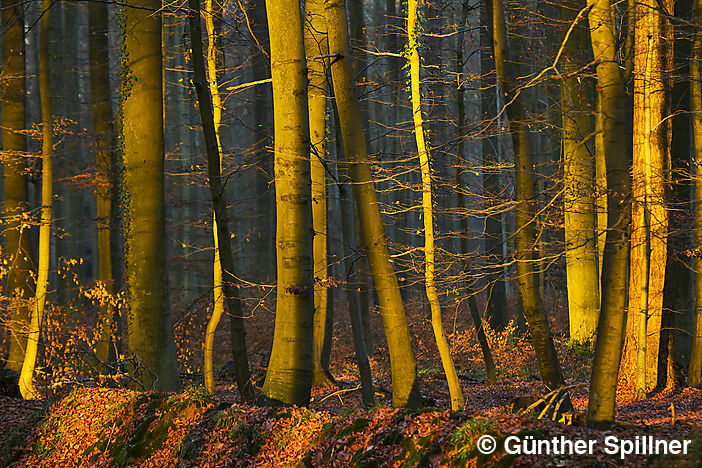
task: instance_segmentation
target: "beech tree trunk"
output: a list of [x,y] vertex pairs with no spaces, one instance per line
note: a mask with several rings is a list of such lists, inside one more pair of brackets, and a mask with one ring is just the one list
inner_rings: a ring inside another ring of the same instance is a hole
[[600,104],[602,136],[602,151],[606,158],[607,186],[608,229],[603,254],[601,301],[600,314],[598,325],[588,407],[588,426],[607,426],[614,421],[615,400],[627,304],[627,284],[629,257],[629,231],[631,214],[629,169],[630,165],[630,148],[625,135],[630,135],[628,123],[629,116],[626,103],[625,83],[616,58],[616,45],[612,6],[609,0],[588,0],[590,37],[597,66],[597,91],[600,95]]
[[502,0],[491,0],[493,51],[500,88],[505,96],[506,110],[515,155],[517,204],[516,212],[515,255],[518,285],[526,319],[532,339],[542,379],[548,389],[554,390],[563,385],[563,380],[558,359],[537,283],[537,279],[533,269],[533,251],[536,240],[534,229],[535,212],[533,204],[534,195],[533,160],[528,137],[528,127],[524,121],[525,116],[521,97],[516,93],[505,20]]
[[625,346],[623,351],[621,379],[635,389],[638,398],[644,398],[657,384],[658,363],[665,273],[667,256],[668,215],[665,199],[665,186],[669,164],[670,136],[670,123],[666,95],[667,75],[670,71],[667,62],[665,41],[671,26],[659,7],[672,13],[673,1],[669,0],[658,1],[646,0],[637,3],[634,17],[630,21],[635,18],[634,65],[634,110],[633,131],[632,214],[629,296]]
[[327,195],[325,162],[327,141],[326,131],[327,85],[326,71],[330,60],[324,56],[328,54],[328,46],[326,34],[326,19],[324,15],[324,0],[306,0],[305,46],[307,59],[308,79],[308,105],[311,149],[310,156],[312,199],[312,210],[314,233],[313,245],[315,286],[314,297],[315,306],[313,351],[314,369],[313,384],[323,386],[335,386],[335,381],[329,369],[333,323],[333,304],[329,303],[328,293],[327,250]]
[[53,139],[50,86],[49,81],[49,56],[48,56],[50,13],[51,0],[42,0],[42,6],[43,14],[40,21],[39,65],[39,81],[41,104],[42,126],[42,181],[39,244],[39,261],[36,287],[25,353],[19,381],[20,392],[24,399],[40,399],[41,395],[34,386],[33,378],[38,352],[38,347],[43,321],[48,283],[53,197]]
[[313,324],[314,312],[313,243],[309,151],[309,127],[306,66],[301,12],[298,0],[281,0],[276,2],[266,2],[267,13],[270,35],[275,137],[275,152],[277,272],[277,300],[273,346],[263,389],[264,396],[272,403],[305,405],[309,402],[313,370]]
[[124,8],[124,54],[122,58],[122,119],[124,172],[123,177],[125,214],[124,227],[126,278],[128,317],[128,345],[134,359],[130,371],[144,388],[162,391],[176,391],[180,388],[173,329],[169,307],[166,271],[164,182],[162,65],[161,32],[162,28],[161,3],[157,0],[138,0],[131,4],[136,8]]
[[23,363],[30,317],[30,309],[28,303],[34,295],[34,285],[33,274],[34,266],[29,226],[22,221],[28,214],[29,207],[27,187],[25,156],[26,151],[25,122],[25,86],[24,3],[13,0],[3,0],[1,4],[3,29],[2,39],[3,77],[5,84],[2,99],[1,114],[3,153],[4,218],[3,225],[5,240],[5,247],[10,267],[7,279],[7,292],[11,297],[8,330],[10,340],[9,353],[6,363],[8,368],[17,371],[21,370]]
[[325,5],[330,55],[334,56],[331,66],[332,80],[344,147],[352,179],[354,196],[359,211],[363,245],[367,249],[368,259],[378,297],[386,337],[390,354],[393,397],[393,407],[418,407],[421,403],[416,365],[410,334],[398,283],[389,254],[384,226],[381,218],[370,166],[358,99],[355,94],[354,85],[351,69],[351,51],[349,46],[345,0],[325,0]]

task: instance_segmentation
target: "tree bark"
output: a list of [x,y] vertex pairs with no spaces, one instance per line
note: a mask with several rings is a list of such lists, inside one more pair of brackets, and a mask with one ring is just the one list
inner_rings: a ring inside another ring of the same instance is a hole
[[113,273],[115,256],[114,236],[115,224],[112,208],[115,196],[114,157],[114,138],[111,91],[109,72],[108,51],[108,17],[107,4],[102,2],[89,2],[88,7],[89,29],[88,48],[90,67],[90,83],[92,106],[93,132],[95,136],[95,156],[97,175],[97,190],[98,272],[97,278],[109,295],[101,300],[100,321],[101,333],[96,353],[102,364],[116,360],[119,334],[119,315],[113,304],[113,295],[116,291]]
[[410,85],[415,138],[418,152],[422,183],[422,207],[424,223],[425,285],[427,297],[430,303],[432,327],[449,388],[452,410],[457,411],[463,409],[465,401],[450,351],[450,347],[444,331],[440,304],[435,279],[435,256],[433,206],[431,178],[432,180],[431,158],[424,134],[421,104],[419,38],[419,28],[417,11],[418,7],[418,0],[408,0],[407,24],[410,74]]
[[532,339],[542,379],[548,389],[554,390],[563,385],[563,380],[558,359],[533,269],[533,257],[532,253],[536,240],[534,229],[535,212],[532,200],[534,200],[533,161],[528,138],[528,133],[522,101],[516,90],[511,65],[507,33],[502,0],[489,0],[492,6],[492,25],[493,51],[499,84],[505,98],[506,111],[515,155],[517,205],[516,212],[515,255],[518,285],[526,319]]
[[[595,161],[587,145],[592,128],[587,81],[582,76],[572,75],[561,80],[561,110],[564,177],[565,249],[570,337],[572,343],[589,343],[594,341],[600,305],[596,228],[597,222],[595,207]],[[573,74],[579,68],[578,53],[586,48],[587,35],[583,22],[574,26],[565,48],[563,74]],[[586,5],[584,0],[561,5],[561,16],[565,28],[570,28],[573,21],[581,21],[569,12],[579,11]]]
[[702,0],[696,0],[695,21],[697,28],[695,32],[692,53],[690,61],[690,93],[692,117],[692,129],[694,141],[695,179],[696,202],[695,223],[695,247],[697,251],[695,258],[695,276],[697,303],[694,318],[694,325],[692,339],[692,346],[688,371],[688,386],[701,386],[702,380],[702,256],[699,252],[702,247],[702,92],[700,82],[701,77],[699,61],[702,57]]
[[667,255],[668,213],[665,201],[665,184],[669,165],[670,135],[666,91],[668,67],[666,53],[666,42],[670,26],[660,7],[672,14],[673,0],[656,1],[647,0],[638,3],[633,17],[630,21],[635,20],[634,61],[634,86],[632,220],[630,265],[629,298],[625,344],[623,353],[621,380],[635,389],[638,398],[644,398],[657,384],[657,379],[665,271]]
[[34,267],[29,226],[23,219],[27,219],[29,207],[27,188],[25,156],[26,149],[25,124],[25,100],[24,3],[13,0],[3,0],[1,5],[3,26],[2,47],[4,88],[1,113],[3,152],[4,219],[5,247],[10,265],[7,280],[7,293],[10,297],[10,320],[8,326],[10,342],[7,367],[20,372],[23,363],[30,317],[28,302],[34,294],[34,286],[33,273]]
[[34,385],[33,379],[38,351],[38,347],[45,309],[49,270],[53,193],[53,163],[52,159],[53,141],[50,85],[49,84],[49,55],[48,57],[50,8],[52,0],[42,0],[42,16],[40,22],[39,64],[39,81],[41,104],[42,126],[42,193],[39,244],[39,260],[37,282],[25,354],[19,380],[20,391],[24,399],[38,399],[42,397]]
[[124,173],[123,177],[125,210],[124,228],[128,323],[128,345],[135,360],[130,371],[145,388],[163,391],[177,391],[180,387],[173,330],[169,306],[166,271],[165,232],[162,69],[161,29],[162,21],[160,0],[137,0],[132,4],[135,8],[124,8],[124,54],[122,58],[122,118]]
[[307,93],[307,82],[302,20],[299,2],[295,0],[281,0],[276,2],[266,2],[267,13],[270,35],[275,137],[275,169],[277,228],[276,232],[277,252],[277,303],[273,347],[263,389],[264,396],[273,403],[305,405],[309,402],[312,378],[313,324],[314,315],[313,244],[309,151],[309,125]]
[[630,165],[630,147],[625,136],[630,134],[624,80],[615,57],[616,45],[612,15],[612,6],[609,0],[588,0],[590,36],[597,67],[597,91],[600,95],[602,127],[602,150],[606,157],[607,185],[608,228],[603,255],[603,263],[600,316],[598,325],[588,407],[588,424],[592,426],[605,426],[614,422],[615,397],[621,354],[627,304],[627,284],[629,257],[630,197],[629,169]]
[[334,56],[331,66],[332,79],[344,146],[352,180],[355,201],[360,214],[361,231],[377,293],[390,355],[393,393],[393,407],[415,407],[421,404],[415,357],[412,348],[411,338],[397,279],[392,266],[371,172],[359,105],[355,92],[351,69],[351,53],[348,39],[347,20],[344,0],[325,0],[325,4],[330,54]]
[[328,44],[326,34],[326,23],[323,0],[306,0],[305,46],[307,59],[308,79],[308,105],[311,149],[310,158],[312,198],[312,212],[314,232],[313,242],[315,287],[314,296],[315,308],[313,354],[314,365],[313,384],[321,386],[334,386],[336,383],[329,369],[329,360],[333,327],[333,304],[329,303],[328,293],[327,250],[327,195],[325,162],[327,141],[326,132],[327,83],[326,70],[328,66]]

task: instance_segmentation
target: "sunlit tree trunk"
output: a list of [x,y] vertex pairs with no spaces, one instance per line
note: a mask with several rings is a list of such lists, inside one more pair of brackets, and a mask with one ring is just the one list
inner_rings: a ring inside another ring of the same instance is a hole
[[307,82],[302,20],[299,2],[295,0],[282,0],[266,3],[270,35],[275,137],[275,169],[277,224],[277,301],[273,347],[263,389],[264,396],[276,403],[305,405],[309,402],[312,378],[312,352],[314,307],[312,219],[309,154],[309,121],[307,105]]
[[211,0],[206,2],[205,19],[208,39],[207,62],[207,75],[203,51],[199,0],[189,0],[190,14],[189,19],[191,35],[193,72],[193,81],[196,90],[208,158],[208,180],[214,207],[213,227],[215,252],[213,265],[214,303],[213,313],[207,325],[205,341],[205,383],[208,393],[215,393],[212,359],[215,329],[224,311],[225,298],[229,310],[234,368],[238,388],[243,401],[253,401],[253,392],[247,354],[243,310],[234,273],[234,262],[230,244],[230,233],[221,174],[221,144],[219,136],[219,129],[221,122],[222,106],[217,77],[217,34],[214,23],[215,14]]
[[535,213],[533,203],[534,196],[533,161],[528,138],[528,131],[521,97],[516,92],[509,53],[509,47],[502,0],[490,0],[492,8],[492,30],[494,59],[500,87],[505,97],[507,115],[515,155],[517,206],[516,211],[515,256],[517,272],[517,279],[525,316],[533,342],[542,379],[547,388],[554,390],[564,384],[561,371],[533,268],[533,250],[536,239],[534,231]]
[[305,48],[307,57],[308,81],[308,104],[311,152],[310,159],[312,199],[312,210],[314,233],[314,272],[315,280],[314,301],[315,305],[313,354],[314,366],[313,384],[323,386],[332,386],[336,384],[329,370],[329,362],[333,324],[333,304],[329,304],[327,277],[327,197],[325,161],[327,140],[326,133],[326,118],[327,88],[326,69],[328,65],[328,46],[326,34],[326,23],[323,0],[306,0]]
[[422,207],[424,222],[425,285],[427,297],[430,303],[432,327],[449,388],[452,410],[459,410],[463,408],[464,399],[447,339],[443,327],[440,304],[435,279],[435,250],[432,190],[431,180],[432,178],[431,159],[427,144],[425,140],[421,107],[420,72],[420,64],[417,8],[418,4],[417,0],[408,0],[407,24],[412,108],[414,125],[414,129],[422,180]]
[[173,330],[169,306],[166,271],[165,232],[162,67],[161,40],[161,3],[157,0],[138,0],[132,4],[135,8],[124,8],[124,54],[122,58],[122,119],[124,172],[123,177],[125,210],[124,229],[128,322],[128,346],[135,359],[131,370],[137,380],[146,388],[154,388],[161,391],[177,391],[180,387]]
[[[90,77],[92,108],[93,130],[95,137],[95,157],[98,176],[97,187],[98,273],[97,278],[110,296],[115,292],[115,283],[113,275],[114,237],[114,215],[112,211],[115,184],[113,168],[114,160],[113,152],[114,140],[111,92],[108,57],[108,17],[107,4],[100,2],[88,3],[89,29],[88,47],[90,63]],[[100,327],[101,325],[100,339],[96,351],[100,361],[107,363],[116,357],[119,332],[119,318],[113,305],[112,297],[105,297],[101,306]]]
[[[599,282],[596,240],[596,216],[594,195],[595,183],[595,161],[587,145],[592,130],[591,111],[588,107],[589,96],[587,82],[582,76],[572,75],[561,80],[561,110],[564,177],[565,249],[570,337],[573,343],[589,343],[594,340],[599,312]],[[582,1],[568,2],[561,6],[561,16],[564,20],[564,28],[570,28],[573,21],[580,21],[574,27],[566,45],[563,73],[573,73],[579,68],[578,55],[586,46],[587,39],[584,18],[576,18],[572,12],[579,12],[586,3]]]
[[669,160],[669,123],[666,96],[666,75],[668,71],[665,43],[670,23],[657,8],[662,7],[672,13],[673,0],[657,1],[649,0],[639,2],[635,11],[634,72],[635,77],[634,86],[632,220],[630,266],[629,297],[625,345],[623,353],[621,378],[635,388],[637,397],[642,398],[656,386],[663,300],[663,291],[667,254],[668,214],[665,202],[665,183]]
[[390,355],[393,397],[393,407],[414,407],[421,404],[416,364],[407,321],[397,279],[392,266],[371,171],[359,105],[355,92],[350,60],[352,56],[349,46],[345,0],[325,0],[325,4],[330,54],[334,55],[331,67],[333,85],[345,152],[353,182],[354,197],[359,211],[363,244],[367,251],[369,263],[377,293]]
[[48,37],[51,0],[42,0],[42,6],[43,14],[40,21],[39,63],[39,83],[41,103],[42,125],[42,187],[39,244],[39,259],[37,279],[26,349],[19,381],[20,391],[24,399],[37,399],[41,397],[34,385],[33,380],[38,351],[38,347],[45,308],[49,271],[53,192],[53,163],[52,158],[53,140],[51,104],[49,77]]
[[26,140],[23,130],[25,129],[25,100],[24,4],[13,0],[3,0],[1,5],[3,29],[2,39],[3,77],[4,84],[1,115],[3,155],[4,217],[5,252],[8,256],[9,268],[7,283],[7,292],[11,297],[10,306],[11,310],[8,328],[10,343],[7,367],[17,371],[22,368],[30,316],[30,310],[27,304],[34,292],[32,248],[28,225],[25,220],[28,210],[28,200],[25,158]]
[[[695,32],[690,67],[690,92],[694,149],[696,205],[695,220],[695,248],[699,251],[702,247],[702,92],[700,82],[701,77],[699,61],[702,57],[702,0],[696,0],[695,21],[697,28]],[[688,370],[688,386],[700,386],[702,382],[702,258],[698,252],[695,259],[696,306],[690,360]]]
[[625,83],[615,56],[616,52],[612,6],[609,0],[588,0],[589,12],[588,17],[594,57],[597,62],[597,91],[600,95],[602,138],[602,149],[606,159],[607,185],[608,228],[603,255],[601,305],[597,333],[588,407],[588,424],[594,426],[611,424],[614,420],[615,398],[621,354],[627,304],[627,284],[629,257],[629,229],[631,212],[628,198],[630,194],[629,165],[630,148],[626,136],[630,134],[627,121],[629,116],[626,106]]

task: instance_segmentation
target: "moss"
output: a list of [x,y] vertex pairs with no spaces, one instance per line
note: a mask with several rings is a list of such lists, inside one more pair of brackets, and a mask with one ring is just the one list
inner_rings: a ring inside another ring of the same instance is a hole
[[363,431],[369,426],[370,420],[366,418],[356,418],[350,426],[345,427],[338,432],[337,437],[340,438],[345,437],[351,434]]
[[31,414],[24,423],[11,429],[9,433],[0,444],[0,466],[8,466],[17,461],[22,456],[24,447],[27,440],[31,435],[35,427],[41,419],[45,416],[47,409],[40,409]]

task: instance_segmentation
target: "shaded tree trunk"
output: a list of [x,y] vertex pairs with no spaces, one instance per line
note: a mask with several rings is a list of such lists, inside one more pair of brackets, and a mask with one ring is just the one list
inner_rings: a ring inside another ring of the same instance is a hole
[[534,231],[535,213],[533,203],[534,196],[533,161],[528,138],[528,132],[521,98],[516,92],[509,53],[509,47],[502,0],[489,0],[491,4],[493,51],[499,84],[505,97],[506,110],[515,157],[517,204],[516,212],[515,255],[518,284],[524,310],[524,314],[532,339],[542,379],[548,389],[555,390],[564,383],[554,345],[533,268],[533,257],[532,253],[536,239]]

